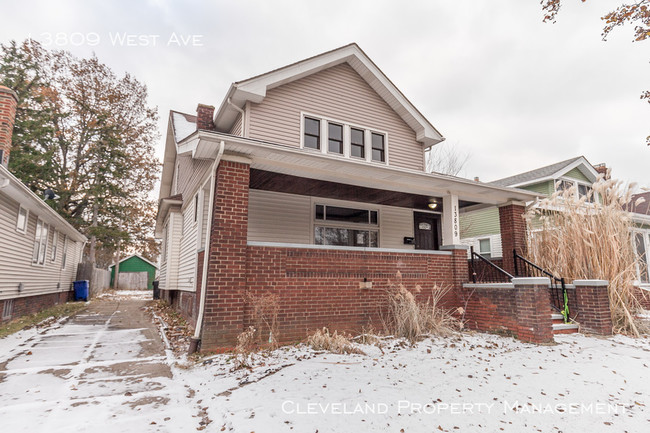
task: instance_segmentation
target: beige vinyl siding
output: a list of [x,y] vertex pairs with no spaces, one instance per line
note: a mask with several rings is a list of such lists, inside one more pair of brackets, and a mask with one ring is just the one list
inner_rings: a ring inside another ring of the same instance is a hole
[[[306,196],[258,190],[249,190],[248,241],[308,244],[312,244],[312,201],[339,204],[343,206],[354,206],[354,202],[338,202],[327,199],[323,200]],[[404,245],[403,238],[413,236],[413,213],[412,209],[387,206],[369,205],[379,211],[379,230],[380,234],[379,247],[384,248],[413,249],[412,245]],[[360,207],[367,208],[367,204],[359,203]]]
[[177,186],[171,190],[178,194],[182,194],[184,200],[190,200],[199,187],[201,182],[205,180],[205,176],[214,162],[211,160],[204,160],[192,159],[191,156],[177,156],[178,172],[174,174],[178,181]]
[[194,222],[194,197],[186,199],[186,207],[182,213],[182,235],[180,241],[178,279],[178,284],[177,288],[180,290],[195,291],[195,279],[197,251],[197,239],[198,221]]
[[[68,239],[68,245],[66,265],[66,269],[61,269],[64,238],[64,234],[59,231],[57,243],[57,253],[55,261],[51,260],[52,249],[56,225],[49,225],[47,250],[44,265],[32,265],[32,258],[35,233],[38,215],[30,211],[26,234],[16,231],[16,221],[19,207],[19,203],[1,193],[0,195],[0,299],[22,297],[53,293],[70,290],[76,275],[77,266],[81,256],[82,243]],[[23,283],[24,287],[22,291],[18,291],[18,283]]]
[[413,210],[407,208],[403,208],[388,206],[380,206],[379,210],[380,214],[380,240],[379,247],[384,248],[409,249],[414,249],[414,245],[404,245],[404,237],[413,237],[414,233]]
[[249,194],[248,233],[248,241],[295,243],[306,244],[311,244],[311,204],[310,197],[298,195],[250,189]]
[[387,133],[389,165],[419,170],[423,170],[424,153],[423,146],[416,141],[415,133],[358,74],[352,67],[345,63],[330,68],[296,81],[268,90],[262,104],[250,104],[248,124],[248,137],[296,147],[300,147],[301,112],[324,117]]
[[235,122],[229,132],[230,134],[238,136],[243,136],[242,116],[239,114]]
[[485,236],[500,233],[500,224],[498,208],[494,207],[493,207],[465,213],[461,213],[460,220],[461,238],[473,238],[479,236]]
[[176,290],[178,287],[180,248],[182,233],[182,213],[175,211],[171,211],[169,215],[168,224],[168,232],[167,237],[168,241],[167,250],[167,259],[165,271],[165,286],[161,287],[167,290]]
[[564,174],[562,177],[565,177],[589,183],[591,183],[587,177],[580,171],[578,167],[576,167]]
[[549,196],[553,194],[555,190],[554,181],[550,180],[545,182],[519,187],[519,188],[530,191]]

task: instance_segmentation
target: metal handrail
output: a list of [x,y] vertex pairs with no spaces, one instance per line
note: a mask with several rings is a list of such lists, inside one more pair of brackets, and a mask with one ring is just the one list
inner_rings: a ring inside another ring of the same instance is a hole
[[[480,283],[499,282],[509,282],[512,280],[513,276],[501,268],[479,254],[475,252],[473,247],[470,247],[471,258],[470,262],[472,274],[472,279],[473,283],[482,282]],[[480,277],[477,274],[477,269],[478,267],[475,263],[475,259],[478,259],[479,263],[488,266],[483,268]]]
[[528,271],[525,276],[519,269],[518,261],[522,261],[526,266],[527,271],[532,268],[539,273],[534,276],[540,276],[539,274],[549,277],[551,281],[551,306],[562,314],[565,323],[570,323],[570,310],[569,306],[568,295],[564,278],[557,277],[539,266],[535,264],[518,254],[514,248],[513,251],[513,256],[515,275],[528,277]]

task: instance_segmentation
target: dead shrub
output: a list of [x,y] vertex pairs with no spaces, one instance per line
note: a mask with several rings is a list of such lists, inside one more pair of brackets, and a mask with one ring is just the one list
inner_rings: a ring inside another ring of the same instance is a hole
[[[529,232],[528,259],[557,276],[571,281],[578,279],[600,279],[609,281],[609,295],[614,332],[637,336],[648,329],[636,317],[641,308],[637,295],[633,288],[636,277],[637,258],[631,236],[633,223],[625,207],[631,200],[633,185],[624,186],[622,182],[614,180],[604,180],[601,176],[588,195],[577,199],[575,186],[538,202],[527,210],[526,217]],[[601,198],[600,203],[589,203],[595,194]]]
[[318,330],[313,334],[309,336],[307,342],[312,349],[318,351],[326,351],[338,354],[349,354],[353,353],[360,354],[365,354],[353,345],[348,337],[335,331],[331,334],[327,328],[323,328],[322,330]]
[[257,342],[256,331],[254,327],[248,326],[250,327],[237,336],[237,344],[235,349],[234,368],[236,370],[244,368],[251,369],[252,358],[254,353],[257,348]]
[[[251,309],[251,318],[257,331],[256,335],[257,341],[261,344],[267,344],[272,348],[276,348],[278,345],[279,330],[278,329],[278,315],[280,307],[280,299],[278,294],[268,292],[261,295],[257,295],[251,292],[245,294],[245,298]],[[265,336],[268,331],[268,337]]]
[[442,305],[442,301],[449,288],[434,286],[429,297],[424,301],[419,301],[415,295],[422,292],[422,288],[418,284],[413,291],[406,288],[402,281],[401,273],[397,272],[397,282],[391,282],[387,291],[387,310],[383,317],[384,324],[386,331],[397,337],[402,337],[414,342],[424,335],[437,335],[446,336],[461,328],[460,321],[453,316],[451,311],[445,309]]

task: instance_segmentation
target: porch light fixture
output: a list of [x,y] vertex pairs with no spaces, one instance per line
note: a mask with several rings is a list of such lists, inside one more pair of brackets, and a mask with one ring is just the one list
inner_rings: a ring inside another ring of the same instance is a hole
[[428,205],[429,208],[433,210],[437,208],[438,206],[438,202],[434,199],[430,199]]

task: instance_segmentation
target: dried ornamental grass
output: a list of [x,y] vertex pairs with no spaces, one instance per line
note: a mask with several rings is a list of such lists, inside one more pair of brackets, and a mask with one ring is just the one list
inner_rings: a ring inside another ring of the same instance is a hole
[[[575,186],[564,191],[554,193],[551,197],[539,201],[528,209],[526,216],[529,233],[528,259],[557,276],[569,281],[580,279],[600,279],[609,281],[609,294],[614,332],[637,336],[644,331],[642,323],[635,316],[641,307],[633,289],[636,278],[637,258],[631,236],[633,225],[630,215],[625,209],[631,198],[634,185],[627,185],[615,180],[605,180],[601,177],[593,186],[592,191],[578,200]],[[600,197],[600,203],[589,203],[594,195]]]
[[336,331],[331,334],[327,328],[323,328],[322,330],[318,330],[313,334],[309,336],[307,341],[309,346],[318,351],[326,351],[339,354],[348,354],[353,353],[360,354],[364,354],[361,350],[354,347],[349,338],[344,335],[340,334]]
[[413,342],[425,334],[446,336],[461,328],[460,323],[450,312],[443,307],[442,301],[449,289],[436,286],[432,289],[431,294],[426,301],[418,301],[416,295],[423,290],[419,285],[412,291],[408,290],[402,282],[401,273],[397,272],[397,283],[391,283],[387,291],[388,309],[384,317],[384,325],[387,331],[395,336],[405,338]]

